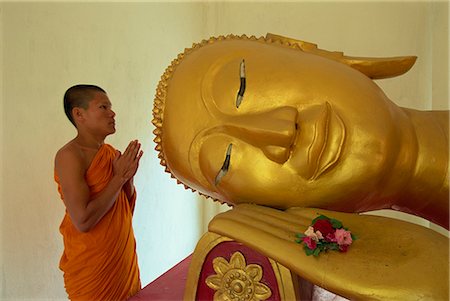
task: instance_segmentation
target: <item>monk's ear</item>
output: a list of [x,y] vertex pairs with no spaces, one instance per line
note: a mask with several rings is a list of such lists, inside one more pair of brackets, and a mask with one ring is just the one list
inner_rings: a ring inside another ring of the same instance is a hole
[[75,123],[79,123],[83,121],[84,119],[84,113],[82,108],[78,107],[74,107],[72,110],[72,116]]

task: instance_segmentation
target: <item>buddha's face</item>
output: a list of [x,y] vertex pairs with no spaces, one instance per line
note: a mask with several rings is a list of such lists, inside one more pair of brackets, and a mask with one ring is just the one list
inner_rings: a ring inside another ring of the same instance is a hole
[[[276,44],[245,40],[229,40],[215,42],[197,49],[185,56],[175,70],[168,84],[163,117],[162,136],[162,146],[166,163],[173,175],[186,185],[205,194],[229,203],[254,203],[282,208],[297,206],[333,207],[336,201],[348,199],[363,199],[381,183],[386,172],[396,154],[396,130],[393,120],[399,110],[369,78],[345,65],[328,59]],[[245,74],[245,87],[240,80]],[[239,93],[243,101],[236,101]]]

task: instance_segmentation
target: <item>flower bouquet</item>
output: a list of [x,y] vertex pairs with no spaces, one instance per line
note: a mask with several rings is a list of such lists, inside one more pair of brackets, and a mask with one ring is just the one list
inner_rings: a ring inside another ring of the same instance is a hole
[[296,233],[296,242],[300,244],[304,243],[304,248],[306,255],[318,256],[322,251],[333,250],[342,252],[346,252],[348,248],[356,238],[340,221],[323,215],[320,215],[314,219],[308,229],[303,233]]

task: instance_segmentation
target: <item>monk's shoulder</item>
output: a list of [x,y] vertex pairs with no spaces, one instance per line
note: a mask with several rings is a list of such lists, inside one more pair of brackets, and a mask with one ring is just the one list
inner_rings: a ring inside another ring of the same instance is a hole
[[86,155],[72,140],[58,150],[55,156],[55,169],[69,165],[73,165],[77,166],[82,169],[86,169]]

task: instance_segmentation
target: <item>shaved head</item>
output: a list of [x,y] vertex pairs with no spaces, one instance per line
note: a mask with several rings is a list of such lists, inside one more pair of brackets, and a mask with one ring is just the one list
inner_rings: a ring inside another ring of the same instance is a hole
[[64,110],[66,115],[72,124],[76,127],[72,114],[72,109],[76,107],[80,107],[87,110],[90,101],[91,101],[96,93],[100,92],[106,94],[105,90],[97,86],[93,85],[84,84],[80,84],[71,87],[65,92],[64,99]]

